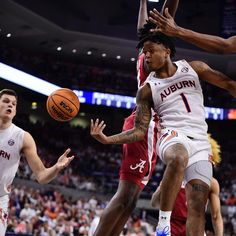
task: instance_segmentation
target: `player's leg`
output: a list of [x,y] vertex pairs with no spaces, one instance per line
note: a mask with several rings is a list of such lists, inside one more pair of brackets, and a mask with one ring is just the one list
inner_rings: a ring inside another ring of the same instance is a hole
[[212,164],[208,161],[200,161],[193,164],[185,170],[185,178],[187,182],[186,189],[186,193],[188,212],[187,222],[186,227],[187,235],[192,236],[199,235],[204,235],[205,221],[205,209],[208,197],[209,191],[210,182],[212,177]]
[[97,228],[94,234],[94,236],[104,236],[104,235],[108,236],[112,236],[119,235],[134,208],[135,208],[137,200],[141,191],[140,187],[137,185],[133,183],[128,181],[120,180],[118,189],[116,193],[111,200],[105,210],[104,210]]
[[125,224],[128,220],[131,214],[135,207],[140,194],[142,190],[139,186],[131,182],[127,182],[127,187],[132,189],[133,187],[133,191],[128,193],[133,195],[129,197],[132,199],[133,199],[131,203],[130,201],[130,207],[126,208],[123,212],[123,213],[119,218],[119,219],[116,224],[111,233],[112,236],[119,236],[123,229]]
[[5,234],[7,227],[8,211],[8,203],[9,199],[7,195],[5,196],[0,197],[0,236],[5,236]]
[[[123,145],[123,157],[120,172],[120,179],[118,189],[116,193],[108,205],[103,214],[100,221],[94,236],[101,235],[110,235],[112,236],[119,235],[135,206],[140,193],[145,185],[147,184],[155,165],[157,157],[156,152],[156,148],[157,132],[155,132],[156,126],[155,122],[150,122],[149,128],[145,138],[143,141]],[[130,115],[125,121],[124,125],[123,130],[126,130],[132,128],[134,123],[134,115]]]
[[178,134],[174,131],[168,131],[165,135],[160,138],[159,145],[159,153],[161,158],[164,162],[166,164],[166,168],[162,179],[160,200],[160,204],[159,219],[156,232],[156,235],[170,235],[170,219],[172,210],[178,193],[181,187],[184,175],[184,171],[187,166],[189,155],[188,151],[185,144],[185,136]]

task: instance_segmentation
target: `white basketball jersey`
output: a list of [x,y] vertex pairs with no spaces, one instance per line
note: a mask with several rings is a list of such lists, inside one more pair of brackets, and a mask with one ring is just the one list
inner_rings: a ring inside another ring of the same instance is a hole
[[155,73],[151,72],[146,82],[149,83],[151,88],[154,105],[154,111],[161,117],[159,122],[161,130],[168,129],[172,129],[181,132],[186,135],[198,139],[207,139],[207,125],[205,121],[205,112],[203,102],[203,96],[201,87],[198,75],[188,63],[184,60],[179,60],[181,61],[174,62],[178,68],[175,74],[171,77],[161,79],[154,77]]
[[20,152],[22,148],[23,144],[23,139],[25,131],[13,124],[11,126],[4,130],[0,130],[0,197],[4,195],[9,194],[10,190],[10,186],[14,178],[18,168],[20,160]]

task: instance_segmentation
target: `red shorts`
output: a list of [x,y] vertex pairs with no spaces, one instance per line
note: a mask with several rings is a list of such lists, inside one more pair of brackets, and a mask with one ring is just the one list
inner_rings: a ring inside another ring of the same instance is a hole
[[[142,190],[148,182],[151,176],[156,163],[157,157],[156,151],[157,133],[157,122],[151,121],[146,135],[144,140],[138,142],[126,144],[123,145],[123,155],[120,172],[120,180],[127,180],[132,182],[138,185]],[[132,113],[129,117],[126,118],[123,127],[123,131],[133,128],[134,124],[135,114]]]
[[174,236],[186,236],[186,221],[182,221],[173,219],[171,219],[171,235]]

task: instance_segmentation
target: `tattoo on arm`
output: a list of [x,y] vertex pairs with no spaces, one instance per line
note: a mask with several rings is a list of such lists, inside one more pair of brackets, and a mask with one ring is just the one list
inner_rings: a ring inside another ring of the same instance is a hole
[[137,107],[135,123],[135,127],[141,131],[141,132],[146,133],[146,132],[148,128],[151,117],[151,108],[149,104],[147,103],[142,103]]
[[140,90],[137,94],[137,108],[135,118],[134,128],[130,130],[128,130],[116,135],[110,136],[110,142],[108,143],[117,144],[130,143],[142,140],[146,133],[151,119],[151,110],[152,104],[150,100],[150,90],[148,87],[141,89]]
[[144,103],[137,106],[136,116],[135,121],[134,128],[132,129],[110,137],[111,141],[111,143],[115,144],[130,143],[138,141],[142,138],[139,137],[142,136],[142,137],[146,134],[151,118],[151,107],[147,104]]

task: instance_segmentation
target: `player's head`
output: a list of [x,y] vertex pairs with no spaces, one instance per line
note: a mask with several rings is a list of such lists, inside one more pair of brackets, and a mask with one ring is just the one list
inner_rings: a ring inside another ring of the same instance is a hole
[[214,165],[218,165],[221,161],[221,157],[220,155],[221,153],[220,146],[217,142],[217,141],[210,136],[212,135],[208,133],[208,139],[211,145],[212,151],[212,161]]
[[13,119],[14,115],[15,117],[16,111],[17,99],[18,99],[17,95],[15,91],[10,89],[4,89],[0,91],[0,118],[7,119]]
[[18,97],[15,91],[11,89],[2,89],[4,90],[0,90],[0,100],[1,98],[4,94],[14,96],[16,99],[17,101]]
[[150,70],[156,71],[157,70],[164,66],[167,61],[171,60],[172,56],[173,58],[175,54],[175,46],[171,38],[161,33],[155,33],[149,32],[148,34],[139,41],[138,48],[142,48],[145,55],[145,60]]

